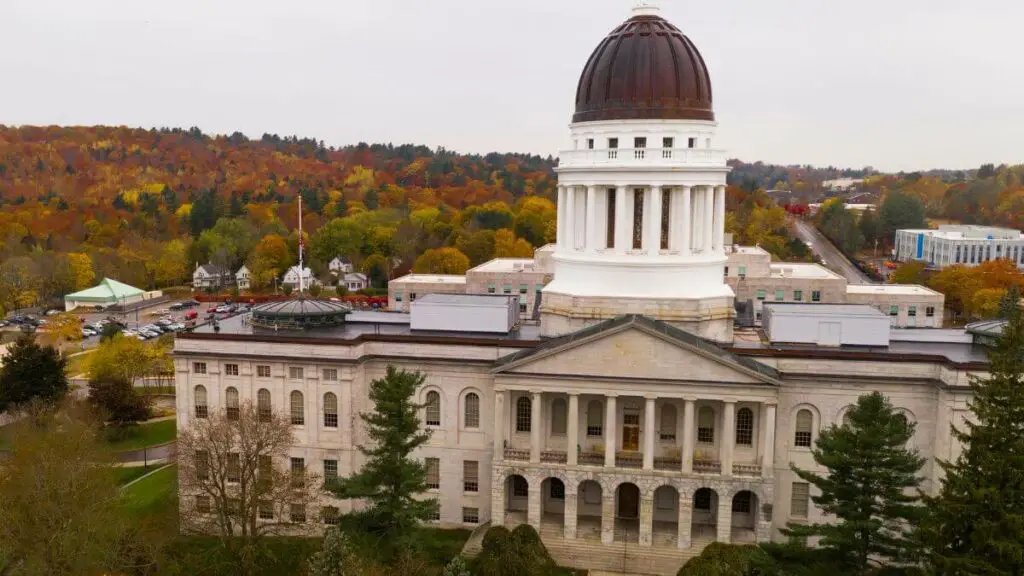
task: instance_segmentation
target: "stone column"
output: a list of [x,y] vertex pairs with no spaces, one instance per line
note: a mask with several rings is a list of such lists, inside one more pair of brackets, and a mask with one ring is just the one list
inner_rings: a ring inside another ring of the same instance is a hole
[[704,197],[705,195],[703,222],[704,239],[703,244],[705,251],[710,253],[713,249],[714,207],[714,188],[707,185],[704,189]]
[[556,245],[561,249],[564,249],[566,245],[566,239],[565,235],[566,227],[565,223],[567,210],[566,187],[561,185],[556,189],[558,190],[557,207],[557,215]]
[[505,513],[505,505],[507,496],[505,492],[506,484],[506,477],[496,469],[492,469],[491,502],[491,521],[493,526],[500,526],[504,525]]
[[776,425],[776,412],[777,408],[775,404],[766,404],[764,418],[762,442],[762,477],[769,478],[773,477],[774,457],[775,431]]
[[530,463],[539,463],[542,449],[543,439],[543,431],[541,421],[541,393],[537,391],[531,391],[531,432]]
[[617,253],[622,254],[631,248],[631,235],[629,231],[629,211],[627,207],[628,188],[624,186],[620,186],[616,189],[615,206],[614,248]]
[[660,248],[662,213],[662,197],[660,185],[652,186],[648,189],[647,196],[649,201],[645,203],[644,212],[644,239],[643,243],[648,255],[658,255]]
[[585,246],[586,252],[593,252],[598,248],[597,231],[597,186],[593,185],[587,186],[586,209]]
[[703,250],[702,242],[704,237],[702,233],[703,227],[701,217],[703,213],[703,200],[702,187],[693,187],[691,191],[692,197],[690,221],[692,226],[692,248],[694,252],[698,253]]
[[564,250],[576,250],[575,217],[576,213],[575,202],[575,190],[573,186],[566,186],[565,189],[566,200],[565,204],[566,210],[566,214],[563,220],[565,228],[565,232],[563,236],[564,240]]
[[[541,526],[541,507],[542,487],[541,480],[537,477],[529,480],[527,520],[529,525],[536,529],[539,534]],[[536,479],[536,484],[533,483]]]
[[685,549],[692,547],[692,496],[681,493],[679,498],[678,515],[678,548]]
[[687,474],[692,473],[693,469],[694,439],[694,426],[695,400],[691,399],[685,399],[683,422],[682,445],[681,455],[682,463],[682,473]]
[[731,543],[731,528],[732,504],[731,500],[725,492],[718,495],[719,500],[718,505],[717,530],[716,541],[728,544]]
[[602,543],[608,545],[613,543],[614,539],[615,517],[615,498],[614,489],[610,491],[602,489],[602,504],[601,539]]
[[576,209],[574,227],[576,234],[576,245],[578,250],[585,250],[586,246],[586,232],[587,234],[586,218],[587,214],[586,199],[585,191],[576,189]]
[[714,242],[716,251],[720,253],[724,253],[724,232],[725,210],[725,186],[719,186],[715,188],[715,228],[714,232],[715,236]]
[[681,209],[679,222],[680,232],[680,242],[679,249],[684,256],[690,255],[692,248],[691,242],[693,230],[691,199],[691,187],[687,186],[683,186],[680,193],[681,199]]
[[643,470],[653,470],[654,466],[655,436],[655,397],[645,397],[645,404],[644,431],[643,458]]
[[605,467],[615,467],[616,463],[616,434],[615,430],[617,422],[616,413],[616,396],[610,395],[606,397],[605,408],[605,425],[604,429],[605,451]]
[[652,546],[653,517],[653,493],[642,493],[640,497],[639,518],[639,545],[646,547]]
[[723,425],[720,461],[721,461],[721,473],[726,476],[732,476],[733,455],[735,440],[735,401],[731,400],[727,400],[724,404],[724,409]]
[[574,490],[570,493],[570,488],[567,484],[565,489],[564,524],[564,533],[563,535],[565,539],[575,539],[577,528],[577,511],[578,493]]
[[507,404],[508,392],[503,389],[496,389],[495,393],[493,438],[493,460],[500,461],[504,459],[504,445],[506,432],[505,423],[505,416],[507,412]]
[[567,465],[574,466],[578,464],[579,400],[579,395],[575,393],[569,393],[566,451],[567,449]]

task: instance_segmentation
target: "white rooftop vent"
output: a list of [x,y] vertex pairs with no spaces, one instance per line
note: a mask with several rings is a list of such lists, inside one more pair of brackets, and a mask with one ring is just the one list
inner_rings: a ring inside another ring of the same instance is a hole
[[765,303],[762,315],[764,330],[771,343],[804,344],[833,347],[848,346],[888,347],[890,335],[890,318],[870,305],[844,304],[811,304]]

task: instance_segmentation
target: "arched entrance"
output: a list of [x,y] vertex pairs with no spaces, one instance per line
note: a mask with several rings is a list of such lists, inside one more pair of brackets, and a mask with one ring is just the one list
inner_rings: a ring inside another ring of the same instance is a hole
[[603,493],[601,485],[592,480],[587,480],[580,483],[577,494],[577,538],[600,541],[602,525],[602,503]]
[[541,522],[542,528],[549,527],[555,529],[560,534],[564,532],[565,511],[566,493],[565,486],[561,479],[557,478],[547,478],[541,484]]
[[639,522],[640,490],[636,485],[628,482],[619,485],[616,490],[615,499],[615,514],[616,518],[615,529],[615,541],[639,542]]
[[733,498],[731,509],[732,519],[732,542],[756,542],[756,536],[757,520],[759,512],[759,502],[756,494],[750,491],[740,491]]
[[717,535],[718,494],[710,488],[700,488],[694,494],[693,500],[691,530],[691,538],[695,541],[699,539],[714,541]]
[[518,475],[510,475],[505,482],[505,501],[506,505],[505,516],[505,521],[506,525],[513,526],[526,523],[528,519],[527,513],[528,509],[529,485],[528,481],[522,476]]
[[663,546],[673,548],[677,548],[678,536],[679,504],[680,498],[677,489],[672,486],[665,485],[660,487],[655,491],[653,501],[653,518],[652,541],[654,546]]

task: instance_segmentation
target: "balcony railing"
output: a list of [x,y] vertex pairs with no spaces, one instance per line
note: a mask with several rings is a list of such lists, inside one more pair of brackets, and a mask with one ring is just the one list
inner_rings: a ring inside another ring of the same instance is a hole
[[584,465],[604,466],[605,457],[603,453],[593,452],[581,452],[578,456],[578,464]]
[[643,462],[643,457],[641,453],[633,452],[618,452],[616,455],[616,467],[621,468],[635,468],[637,469],[642,468]]
[[564,451],[542,451],[540,458],[542,463],[548,463],[565,464],[567,461],[567,453]]
[[762,468],[760,464],[743,464],[733,463],[733,476],[760,476]]
[[654,457],[654,467],[656,470],[681,471],[681,459],[677,458],[662,458]]
[[726,167],[727,154],[724,150],[687,148],[621,148],[619,149],[589,149],[560,151],[559,156],[559,167],[588,166],[597,164],[636,165]]
[[707,474],[709,473],[716,474],[720,473],[721,468],[721,464],[719,461],[707,460],[695,460],[693,462],[693,471],[696,473],[703,473]]
[[525,450],[505,447],[504,452],[504,460],[525,461],[529,461],[530,457],[530,450]]

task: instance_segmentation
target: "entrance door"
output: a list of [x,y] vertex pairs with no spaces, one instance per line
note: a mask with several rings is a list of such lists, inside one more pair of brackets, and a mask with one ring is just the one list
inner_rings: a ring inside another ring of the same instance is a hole
[[623,415],[624,422],[622,440],[622,451],[639,451],[639,413],[631,414],[627,413]]
[[617,513],[620,518],[638,518],[639,514],[639,489],[635,485],[626,483],[621,485],[618,490],[618,509]]

